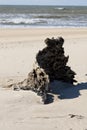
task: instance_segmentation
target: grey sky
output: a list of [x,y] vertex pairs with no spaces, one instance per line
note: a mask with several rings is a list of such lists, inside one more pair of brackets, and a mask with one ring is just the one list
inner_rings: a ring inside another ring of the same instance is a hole
[[3,4],[15,4],[28,5],[86,5],[87,7],[87,0],[0,0],[0,5]]

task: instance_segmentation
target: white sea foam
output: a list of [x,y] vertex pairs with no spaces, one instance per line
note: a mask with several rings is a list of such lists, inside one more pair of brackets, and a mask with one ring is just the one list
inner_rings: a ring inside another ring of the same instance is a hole
[[54,9],[61,10],[65,10],[65,8],[63,7],[58,7]]

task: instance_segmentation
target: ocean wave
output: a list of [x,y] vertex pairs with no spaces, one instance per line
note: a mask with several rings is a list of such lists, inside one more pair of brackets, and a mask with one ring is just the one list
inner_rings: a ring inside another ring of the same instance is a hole
[[57,26],[55,27],[59,26],[57,27],[61,26],[63,27],[64,26],[71,27],[69,26],[73,27],[71,26],[83,26],[81,27],[86,26],[87,28],[87,14],[72,14],[74,13],[70,14],[69,12],[64,14],[65,13],[51,13],[53,12],[47,13],[46,12],[44,13],[39,12],[37,15],[34,11],[34,13],[24,14],[26,13],[20,14],[21,13],[15,14],[9,13],[5,14],[7,13],[0,13],[0,27],[7,26],[18,26],[16,27],[20,26],[20,27],[24,26],[22,27],[27,26],[25,27],[30,26],[45,26],[43,27],[48,26]]
[[70,16],[64,15],[49,15],[45,14],[47,15],[38,15],[33,17],[37,18],[41,18],[52,19],[57,19],[68,18]]
[[6,19],[8,20],[4,19],[0,20],[0,24],[3,25],[32,25],[36,24],[47,23],[47,21],[46,20],[36,19],[27,19],[19,18],[15,18],[13,19]]
[[57,7],[53,9],[60,10],[66,10],[66,8],[62,7]]
[[34,14],[0,14],[0,19],[8,19],[12,18],[10,19],[17,18],[27,18],[25,19],[29,18],[27,19],[32,18],[65,18],[69,16],[66,14],[55,14],[47,13],[48,14],[43,13],[45,14],[41,13],[37,14],[33,13]]

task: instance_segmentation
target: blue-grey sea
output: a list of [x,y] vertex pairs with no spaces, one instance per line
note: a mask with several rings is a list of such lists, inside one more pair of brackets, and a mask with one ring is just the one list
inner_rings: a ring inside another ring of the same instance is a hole
[[26,27],[24,28],[29,27],[87,27],[87,6],[82,6],[84,7],[78,6],[31,6],[25,5],[27,6],[17,5],[0,5],[0,28],[6,27],[4,28],[12,27],[10,28],[21,27],[19,28]]

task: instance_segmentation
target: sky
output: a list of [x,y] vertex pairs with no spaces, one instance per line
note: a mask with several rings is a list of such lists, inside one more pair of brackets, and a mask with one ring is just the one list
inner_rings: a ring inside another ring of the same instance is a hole
[[0,0],[0,5],[78,5],[87,6],[87,0]]

